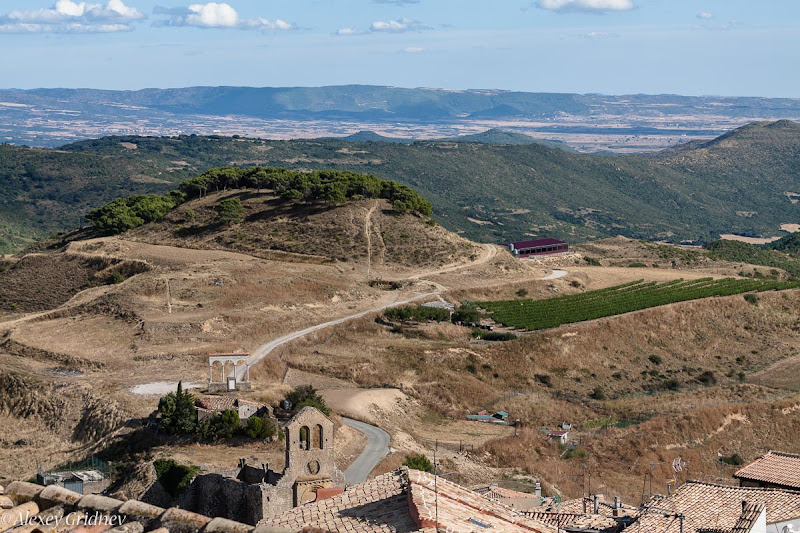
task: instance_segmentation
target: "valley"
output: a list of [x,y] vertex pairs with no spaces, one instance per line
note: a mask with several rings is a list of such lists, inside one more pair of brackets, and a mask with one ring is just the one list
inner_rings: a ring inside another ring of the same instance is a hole
[[[592,490],[622,495],[626,502],[638,503],[650,462],[668,464],[678,455],[691,464],[691,479],[727,480],[735,467],[720,464],[717,454],[753,457],[772,447],[796,453],[798,386],[787,375],[800,357],[800,334],[795,323],[800,306],[797,289],[692,300],[533,332],[495,327],[513,334],[506,342],[476,339],[472,328],[447,322],[397,321],[381,309],[441,299],[460,308],[470,301],[540,299],[587,292],[632,282],[729,277],[791,279],[786,271],[722,259],[705,250],[615,237],[576,246],[573,254],[520,261],[503,248],[475,243],[430,223],[424,215],[398,213],[387,200],[365,198],[334,205],[315,203],[286,204],[271,190],[233,189],[210,193],[177,206],[159,220],[114,236],[95,236],[79,231],[43,242],[16,257],[0,276],[5,284],[15,278],[16,307],[8,299],[1,319],[0,370],[10,392],[3,396],[2,423],[14,432],[4,434],[0,473],[15,480],[32,475],[38,464],[47,468],[93,455],[118,463],[116,493],[133,497],[153,479],[147,465],[158,456],[208,468],[230,468],[243,453],[277,464],[283,455],[279,444],[234,439],[213,444],[181,441],[154,430],[151,418],[161,396],[179,381],[205,388],[209,353],[250,353],[252,389],[241,397],[275,406],[292,388],[312,384],[335,414],[337,463],[344,470],[367,445],[363,434],[342,424],[342,416],[373,424],[390,434],[390,452],[371,474],[393,471],[411,454],[437,455],[451,480],[468,486],[498,482],[528,491],[539,480],[547,494],[577,498],[585,488],[583,475],[592,475]],[[507,411],[519,427],[467,422],[465,415],[485,408]],[[219,205],[235,197],[245,209],[239,222],[219,222]],[[542,432],[564,423],[572,425],[570,447],[561,447]],[[49,301],[36,297],[53,291],[45,284],[72,289]],[[654,484],[663,492],[668,466],[656,467]],[[64,269],[70,264],[93,266]]]

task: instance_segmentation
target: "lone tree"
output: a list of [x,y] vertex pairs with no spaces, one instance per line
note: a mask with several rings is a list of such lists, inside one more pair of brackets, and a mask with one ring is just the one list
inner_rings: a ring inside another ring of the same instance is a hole
[[217,208],[221,222],[234,223],[238,223],[243,221],[245,209],[239,198],[227,198],[220,201]]
[[160,427],[170,434],[179,435],[192,434],[196,427],[196,412],[194,406],[194,397],[190,392],[182,390],[182,382],[179,382],[175,393],[170,393],[160,399],[158,406],[158,411],[160,415]]
[[233,410],[229,409],[205,420],[197,426],[196,436],[199,440],[207,442],[214,442],[225,439],[229,439],[240,430],[240,420],[237,412]]
[[306,406],[315,407],[326,415],[330,414],[331,410],[325,403],[324,399],[319,395],[314,387],[310,385],[303,385],[295,388],[292,392],[288,394],[286,398],[294,407],[294,409],[298,410]]
[[429,458],[423,454],[416,455],[412,455],[408,456],[402,464],[410,469],[414,469],[430,473],[433,473],[434,470],[433,465]]

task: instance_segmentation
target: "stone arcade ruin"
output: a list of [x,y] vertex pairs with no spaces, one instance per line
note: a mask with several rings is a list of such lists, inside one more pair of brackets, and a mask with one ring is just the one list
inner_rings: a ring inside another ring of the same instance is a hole
[[305,407],[283,425],[286,441],[285,466],[282,472],[273,471],[268,464],[251,465],[241,458],[237,468],[229,470],[215,470],[210,473],[198,475],[186,490],[179,503],[180,507],[209,516],[222,517],[255,525],[261,519],[283,513],[297,506],[316,500],[320,489],[329,489],[344,486],[344,475],[336,468],[334,453],[334,423],[326,416],[314,407]]
[[[209,364],[209,375],[208,392],[212,393],[219,392],[234,392],[238,390],[249,391],[251,388],[248,359],[248,354],[235,353],[231,354],[212,354],[208,356]],[[215,381],[216,376],[220,379]]]

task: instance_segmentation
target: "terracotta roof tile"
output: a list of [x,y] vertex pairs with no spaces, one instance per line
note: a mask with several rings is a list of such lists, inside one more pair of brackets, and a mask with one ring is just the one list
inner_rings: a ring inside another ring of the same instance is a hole
[[765,510],[765,506],[764,503],[748,503],[743,506],[742,514],[734,526],[730,533],[750,533],[757,521]]
[[306,527],[316,527],[325,530],[370,533],[386,532],[403,533],[417,531],[416,525],[409,512],[406,493],[407,483],[402,474],[398,472],[391,472],[360,484],[353,485],[339,495],[295,508],[278,516],[265,519],[260,522],[256,533],[266,531],[265,527],[286,527],[294,530]]
[[684,533],[696,533],[702,530],[713,530],[720,529],[731,531],[742,514],[742,502],[766,505],[767,522],[773,522],[800,516],[800,492],[778,489],[772,489],[725,486],[692,481],[681,486],[669,497],[656,499],[649,503],[635,523],[644,531],[658,531],[662,533],[679,533],[679,520],[674,517],[663,517],[670,512],[685,515]]
[[489,500],[475,492],[431,474],[415,470],[408,470],[409,489],[412,515],[417,516],[419,525],[423,527],[434,527],[454,533],[470,533],[474,531],[491,531],[513,533],[556,533],[556,528],[517,513],[504,506]]
[[800,455],[771,451],[740,469],[734,474],[734,478],[749,480],[777,485],[800,490]]

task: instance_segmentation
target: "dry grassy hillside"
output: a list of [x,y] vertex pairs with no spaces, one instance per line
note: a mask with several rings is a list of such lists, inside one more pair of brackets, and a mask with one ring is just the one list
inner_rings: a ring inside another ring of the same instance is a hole
[[[415,217],[394,215],[382,202],[362,201],[331,209],[293,208],[282,212],[267,194],[228,192],[183,205],[164,220],[125,235],[73,241],[40,254],[17,258],[15,267],[0,275],[17,276],[16,292],[32,304],[29,312],[19,308],[0,318],[0,371],[8,392],[0,394],[1,422],[20,432],[13,442],[6,436],[0,456],[0,476],[26,477],[33,473],[36,457],[73,461],[96,449],[134,466],[150,454],[175,456],[185,461],[231,466],[243,452],[278,456],[276,449],[196,445],[139,438],[140,422],[155,409],[159,397],[179,380],[202,389],[208,376],[207,354],[220,351],[251,351],[281,335],[415,297],[482,300],[520,297],[543,298],[609,286],[641,278],[649,280],[735,275],[742,266],[683,255],[686,250],[618,239],[583,246],[580,253],[599,258],[604,266],[589,266],[581,255],[537,261],[517,261],[502,249],[473,244]],[[294,385],[314,382],[335,409],[377,423],[391,432],[393,453],[380,468],[396,467],[407,453],[431,453],[434,440],[475,445],[474,455],[441,452],[462,483],[488,482],[513,474],[541,478],[549,488],[573,497],[582,491],[578,477],[584,463],[610,494],[620,493],[634,503],[649,462],[664,462],[680,455],[691,460],[692,477],[727,475],[716,463],[717,452],[748,457],[770,448],[800,451],[792,437],[800,413],[793,368],[800,368],[800,291],[760,294],[754,303],[737,296],[682,303],[535,333],[504,343],[473,340],[470,329],[450,324],[384,324],[375,313],[318,331],[279,347],[251,370],[255,389],[246,397],[275,403]],[[483,407],[505,410],[524,424],[520,437],[512,438],[510,428],[465,422],[462,415]],[[580,448],[570,454],[542,436],[539,427],[553,428],[564,421],[573,423]],[[219,224],[215,207],[224,196],[239,195],[247,211],[244,223]],[[120,271],[119,283],[85,285],[85,280],[123,263],[142,267]],[[357,438],[342,432],[346,457],[358,452]],[[375,276],[400,282],[393,291],[369,282]],[[39,272],[48,272],[53,286],[32,282]],[[568,270],[566,277],[545,279],[557,266]],[[118,429],[126,438],[108,438]],[[661,255],[681,255],[675,263]]]
[[[130,232],[129,238],[144,242],[200,249],[221,249],[240,252],[269,259],[315,262],[337,261],[350,264],[371,263],[371,268],[379,272],[384,267],[436,267],[478,256],[477,252],[470,242],[438,226],[431,220],[425,220],[415,215],[402,215],[395,212],[386,200],[360,200],[333,207],[317,204],[288,204],[271,194],[247,190],[222,192],[183,204],[160,221]],[[220,222],[218,204],[225,198],[239,198],[245,210],[243,223]]]

